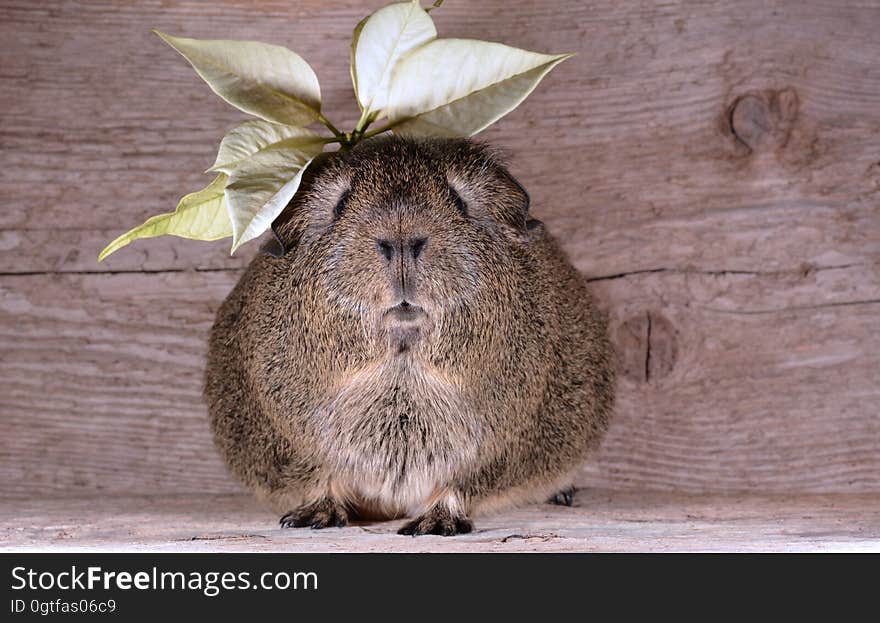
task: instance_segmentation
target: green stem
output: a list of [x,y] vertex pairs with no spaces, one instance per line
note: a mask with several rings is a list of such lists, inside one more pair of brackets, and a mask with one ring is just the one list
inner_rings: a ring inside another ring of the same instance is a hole
[[404,120],[402,119],[397,121],[389,123],[381,127],[365,133],[361,138],[363,139],[367,139],[377,135],[385,132],[391,129],[396,126]]
[[356,125],[353,134],[362,134],[370,124],[372,120],[368,114],[367,109],[364,109],[361,116]]
[[326,126],[334,134],[337,139],[340,139],[344,137],[344,134],[321,113],[318,113],[318,120]]

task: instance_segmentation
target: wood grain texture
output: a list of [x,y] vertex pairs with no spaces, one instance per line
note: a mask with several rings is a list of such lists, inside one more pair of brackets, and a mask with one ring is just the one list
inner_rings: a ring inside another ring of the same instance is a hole
[[[880,401],[880,389],[876,382],[880,353],[871,339],[877,324],[877,303],[864,301],[879,286],[849,268],[814,272],[805,285],[800,277],[653,273],[593,283],[601,299],[617,301],[611,311],[615,338],[628,319],[653,314],[652,329],[666,322],[670,332],[636,336],[641,344],[672,359],[647,378],[638,370],[622,374],[616,420],[596,463],[591,463],[582,483],[597,486],[667,488],[690,490],[860,491],[876,488],[880,461],[877,445],[880,429],[872,408]],[[2,440],[4,492],[22,498],[34,490],[61,495],[80,489],[147,492],[226,491],[232,486],[211,447],[200,393],[205,340],[215,306],[238,276],[230,271],[91,275],[21,275],[0,281],[0,366],[4,387],[0,401],[7,433]],[[812,299],[817,282],[830,293],[822,302]]]
[[[578,52],[550,75],[525,104],[482,136],[510,151],[513,171],[531,192],[533,211],[559,238],[610,314],[621,370],[618,413],[606,444],[584,471],[583,485],[693,491],[880,491],[880,64],[880,2],[809,1],[520,3],[450,2],[433,14],[442,35],[502,40],[532,50]],[[230,258],[226,242],[200,243],[170,238],[136,242],[99,265],[93,258],[114,235],[173,205],[180,195],[202,186],[221,134],[243,118],[204,86],[182,59],[147,32],[151,26],[182,36],[251,38],[288,45],[308,58],[321,79],[327,115],[344,126],[357,118],[347,70],[349,30],[375,3],[344,1],[203,2],[174,0],[130,3],[2,0],[0,9],[0,495],[15,497],[103,491],[147,494],[237,491],[211,447],[200,395],[205,338],[213,312],[254,250]]]
[[154,493],[165,491],[229,491],[232,487],[219,458],[214,451],[201,398],[202,374],[207,332],[213,318],[213,307],[234,284],[235,274],[224,271],[200,273],[17,276],[0,281],[0,378],[4,379],[0,400],[4,431],[0,445],[5,493],[19,496],[76,494],[78,490]]
[[28,500],[0,508],[0,551],[299,552],[597,552],[880,552],[880,497],[868,494],[785,496],[738,495],[734,496],[578,491],[573,507],[531,506],[477,521],[475,532],[466,535],[405,537],[395,534],[402,521],[355,525],[340,529],[278,529],[276,516],[257,507],[251,498],[242,496],[213,496],[109,497],[75,500]]

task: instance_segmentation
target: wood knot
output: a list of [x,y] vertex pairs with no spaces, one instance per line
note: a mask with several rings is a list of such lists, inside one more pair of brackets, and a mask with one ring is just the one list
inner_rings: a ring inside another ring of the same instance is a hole
[[617,355],[618,372],[623,376],[636,381],[645,383],[665,377],[671,372],[676,362],[678,353],[677,330],[667,318],[658,312],[643,312],[628,319],[619,325],[615,334],[615,347]]
[[787,144],[793,124],[798,115],[799,103],[797,94],[791,87],[777,90],[752,91],[737,97],[728,107],[726,116],[729,133],[738,144],[746,148],[746,153],[750,153],[783,147]]

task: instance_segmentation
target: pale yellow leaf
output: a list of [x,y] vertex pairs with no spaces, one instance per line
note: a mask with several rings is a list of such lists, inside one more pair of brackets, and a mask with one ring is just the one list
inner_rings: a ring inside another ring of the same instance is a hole
[[299,187],[305,169],[318,152],[307,148],[282,145],[259,153],[246,160],[233,170],[225,192],[230,218],[233,228],[233,239],[232,252],[246,242],[259,236],[268,229],[273,221],[284,209]]
[[286,145],[293,146],[299,141],[306,149],[318,149],[318,154],[322,145],[319,141],[320,137],[317,133],[304,128],[273,123],[262,120],[253,120],[244,123],[229,131],[223,139],[220,146],[216,160],[209,171],[221,171],[229,174],[244,161],[260,152],[279,147],[282,142]]
[[174,212],[153,216],[141,225],[120,236],[113,241],[100,253],[98,260],[102,261],[107,256],[137,239],[155,237],[163,235],[173,235],[186,238],[209,241],[229,237],[233,232],[223,191],[229,177],[221,172],[210,185],[202,190],[183,196]]
[[548,55],[531,52],[492,42],[458,39],[436,39],[408,53],[398,64],[393,74],[386,112],[391,122],[396,124],[393,132],[408,135],[449,136],[473,136],[515,108],[528,96],[547,73],[571,54]]
[[371,17],[367,16],[358,23],[353,31],[350,49],[350,74],[356,98],[362,110],[363,110],[363,106],[360,102],[358,95],[359,90],[356,66],[356,50],[360,37],[361,32],[365,24]]
[[217,95],[243,111],[273,122],[292,125],[305,125],[317,119],[320,113],[321,98],[318,80],[312,68],[298,55],[284,47],[251,41],[217,40],[203,40],[175,37],[154,30],[155,33],[184,57]]
[[409,52],[436,38],[437,33],[432,20],[416,0],[388,5],[380,9],[358,24],[354,32],[352,44],[352,64],[351,69],[355,92],[361,108],[374,118],[381,118],[381,112],[386,106],[392,73],[400,58]]

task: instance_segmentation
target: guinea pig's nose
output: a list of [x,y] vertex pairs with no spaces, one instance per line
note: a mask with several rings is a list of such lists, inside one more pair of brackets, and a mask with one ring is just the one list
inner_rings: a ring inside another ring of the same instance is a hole
[[380,255],[390,262],[400,252],[409,254],[414,260],[420,256],[427,244],[427,238],[421,237],[409,239],[405,241],[399,241],[384,239],[377,240],[377,249]]

